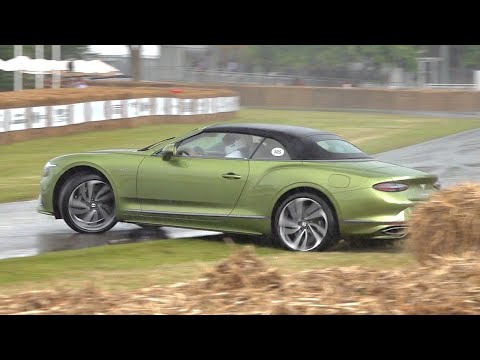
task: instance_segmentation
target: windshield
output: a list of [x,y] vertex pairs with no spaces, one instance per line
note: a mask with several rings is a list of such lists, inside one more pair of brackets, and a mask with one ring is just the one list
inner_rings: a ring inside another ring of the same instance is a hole
[[140,149],[137,150],[139,151],[144,151],[148,150],[157,145],[165,141],[175,139],[175,137],[169,137],[171,138],[164,139],[158,142],[152,144]]

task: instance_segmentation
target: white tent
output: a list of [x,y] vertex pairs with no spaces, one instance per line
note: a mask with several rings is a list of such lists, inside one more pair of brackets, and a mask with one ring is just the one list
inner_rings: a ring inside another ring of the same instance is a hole
[[22,71],[26,73],[37,74],[42,74],[49,73],[53,70],[55,70],[55,66],[57,62],[57,61],[53,60],[41,59],[30,59],[23,70]]
[[[89,64],[85,67],[87,71],[83,71],[83,72],[90,73],[107,74],[105,73],[115,73],[115,72],[119,73],[119,70],[114,67],[99,60],[91,60],[93,61],[86,62],[84,62]],[[80,69],[77,71],[81,71]]]
[[29,57],[23,56],[16,56],[18,57],[3,62],[2,66],[2,70],[7,71],[21,71],[28,66],[29,62],[31,59]]
[[120,74],[119,70],[99,60],[83,61],[85,60],[77,60],[73,61],[72,71],[70,71],[70,61],[61,61],[42,59],[31,59],[25,56],[18,56],[18,57],[5,61],[0,62],[0,70],[9,71],[20,71],[33,74],[48,74],[54,72],[63,72],[89,74]]

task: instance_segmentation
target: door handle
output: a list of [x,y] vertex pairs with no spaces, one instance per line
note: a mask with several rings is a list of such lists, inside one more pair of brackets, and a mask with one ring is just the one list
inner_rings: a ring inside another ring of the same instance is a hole
[[228,179],[241,179],[241,175],[240,175],[230,172],[231,173],[222,174],[222,177]]

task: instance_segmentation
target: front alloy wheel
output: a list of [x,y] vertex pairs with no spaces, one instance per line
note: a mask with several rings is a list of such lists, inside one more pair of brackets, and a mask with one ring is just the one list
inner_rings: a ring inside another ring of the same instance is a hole
[[75,231],[85,233],[99,233],[107,231],[116,224],[115,200],[113,191],[111,185],[99,176],[95,174],[87,174],[80,177],[73,177],[66,183],[63,191],[61,201],[63,218],[68,225]]

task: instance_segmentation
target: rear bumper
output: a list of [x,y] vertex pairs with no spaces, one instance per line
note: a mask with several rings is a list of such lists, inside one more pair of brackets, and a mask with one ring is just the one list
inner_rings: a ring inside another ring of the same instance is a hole
[[364,237],[374,239],[399,239],[404,238],[407,234],[407,223],[403,221],[382,222],[376,221],[347,220],[343,222],[343,230],[342,234],[346,237]]
[[361,189],[363,190],[353,191],[349,194],[345,194],[342,203],[343,207],[340,222],[340,231],[342,238],[365,237],[375,239],[399,239],[405,237],[407,233],[407,223],[413,209],[421,201],[411,201],[403,192],[393,193],[385,193],[371,189]]

